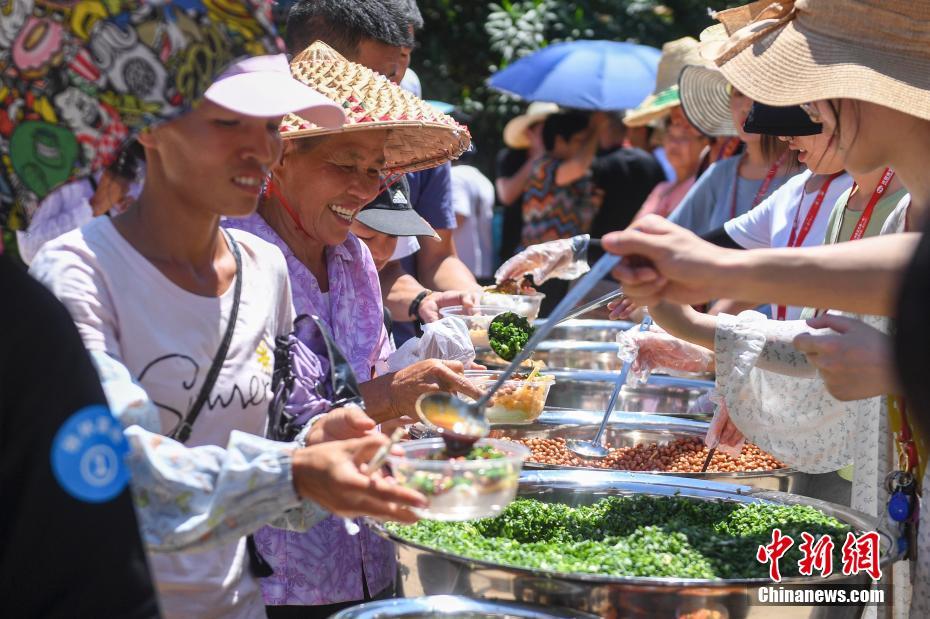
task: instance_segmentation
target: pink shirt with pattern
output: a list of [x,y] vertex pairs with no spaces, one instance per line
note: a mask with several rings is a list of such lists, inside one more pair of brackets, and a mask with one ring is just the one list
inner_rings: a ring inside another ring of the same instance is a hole
[[[266,527],[254,534],[258,549],[274,569],[274,575],[261,581],[266,605],[322,605],[363,599],[365,585],[372,596],[392,585],[396,568],[392,544],[378,537],[359,520],[361,531],[355,536],[348,535],[342,518],[330,517],[304,534]],[[325,248],[330,291],[324,295],[315,277],[271,227],[257,213],[247,218],[225,220],[223,226],[246,230],[277,246],[285,256],[291,283],[296,314],[312,314],[320,317],[330,330],[361,382],[371,379],[376,362],[386,359],[393,349],[383,323],[383,306],[377,270],[367,246],[351,233],[342,245]],[[325,345],[320,337],[313,337],[307,344],[320,359],[325,376],[329,368]]]

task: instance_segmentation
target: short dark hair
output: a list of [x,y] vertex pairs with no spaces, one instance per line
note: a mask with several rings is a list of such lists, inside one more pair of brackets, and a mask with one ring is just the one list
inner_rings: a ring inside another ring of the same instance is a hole
[[589,124],[589,114],[584,112],[571,111],[551,114],[545,119],[542,131],[542,137],[544,145],[547,151],[551,151],[555,145],[556,138],[560,136],[566,141],[576,134],[586,129]]
[[364,39],[372,39],[393,47],[413,47],[414,39],[410,29],[412,23],[408,0],[299,0],[292,5],[287,17],[285,32],[285,43],[289,54],[296,55],[318,40],[323,41],[344,56],[354,56],[358,51],[359,43]]

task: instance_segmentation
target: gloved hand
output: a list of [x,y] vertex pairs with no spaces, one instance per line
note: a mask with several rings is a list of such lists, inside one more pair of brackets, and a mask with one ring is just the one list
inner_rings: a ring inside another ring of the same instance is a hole
[[641,383],[646,381],[650,373],[657,370],[668,370],[686,372],[712,372],[715,366],[715,355],[709,350],[670,335],[656,325],[651,325],[649,331],[644,332],[637,326],[621,333],[616,337],[620,346],[618,355],[622,361],[632,361],[631,374]]
[[745,437],[731,420],[725,401],[715,391],[709,398],[718,405],[705,437],[705,445],[709,448],[716,447],[718,451],[730,455],[736,456],[740,454],[745,443]]
[[572,281],[590,270],[587,261],[587,252],[590,236],[586,234],[564,239],[533,245],[506,261],[495,273],[495,281],[499,284],[506,280],[522,280],[525,275],[532,275],[534,285],[539,285],[550,279],[556,278]]

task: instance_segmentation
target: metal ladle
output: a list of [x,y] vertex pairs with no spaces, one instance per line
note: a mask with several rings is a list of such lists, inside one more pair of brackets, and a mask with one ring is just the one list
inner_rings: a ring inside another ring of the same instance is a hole
[[[569,440],[566,447],[574,453],[584,458],[595,459],[604,458],[609,455],[609,449],[602,444],[602,438],[618,397],[627,380],[632,363],[631,361],[625,361],[616,382],[597,433],[592,441]],[[640,332],[647,331],[652,323],[651,317],[647,314],[640,325]]]
[[469,403],[454,395],[444,392],[436,392],[422,395],[417,401],[416,408],[419,417],[428,426],[435,428],[446,441],[447,450],[450,446],[450,438],[456,442],[459,449],[468,449],[475,442],[489,433],[490,425],[484,412],[489,401],[556,326],[594,286],[604,278],[622,259],[618,256],[607,253],[596,262],[588,273],[575,285],[555,308],[546,322],[538,327],[533,335],[492,386],[477,402]]

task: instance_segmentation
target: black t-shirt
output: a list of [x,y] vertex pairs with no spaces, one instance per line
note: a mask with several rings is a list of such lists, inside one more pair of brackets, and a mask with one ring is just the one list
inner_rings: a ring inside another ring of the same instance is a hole
[[[502,225],[502,240],[499,257],[502,262],[513,256],[517,247],[520,243],[523,223],[522,218],[522,195],[509,204],[504,204],[505,208]],[[527,161],[528,151],[505,148],[497,154],[496,173],[496,178],[508,178],[514,176]]]
[[591,167],[592,176],[596,187],[604,193],[602,205],[592,224],[591,234],[593,238],[599,238],[610,232],[622,230],[626,228],[656,185],[666,179],[660,164],[650,153],[637,148],[620,148],[609,153],[596,157]]
[[923,232],[923,237],[905,273],[898,308],[898,321],[895,339],[895,351],[897,370],[909,404],[909,415],[912,411],[917,424],[925,435],[930,434],[930,383],[927,379],[927,352],[930,348],[930,323],[927,319],[930,302],[930,220]]
[[158,608],[132,506],[127,468],[121,457],[127,445],[117,422],[108,412],[99,379],[67,310],[41,285],[0,254],[0,320],[5,338],[0,350],[0,595],[3,616],[55,618],[157,618]]

